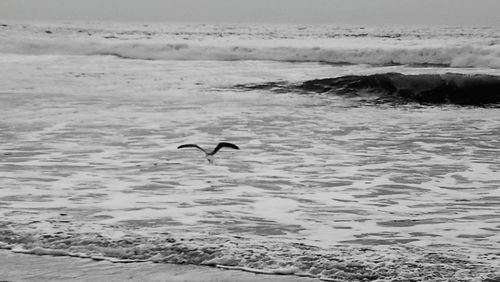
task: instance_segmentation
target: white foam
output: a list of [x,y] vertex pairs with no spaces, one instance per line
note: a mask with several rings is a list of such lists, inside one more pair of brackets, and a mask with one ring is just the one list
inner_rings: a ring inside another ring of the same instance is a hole
[[[126,32],[119,28],[95,29],[84,25],[80,27],[59,25],[43,27],[26,25],[20,26],[13,25],[3,31],[7,36],[0,37],[0,53],[62,55],[112,55],[132,59],[165,60],[221,60],[226,61],[249,60],[262,60],[296,62],[313,62],[384,65],[401,64],[416,64],[445,65],[455,67],[477,67],[500,68],[500,45],[497,41],[499,31],[495,30],[482,31],[457,29],[443,30],[436,28],[432,37],[426,29],[413,29],[403,28],[382,32],[378,30],[366,30],[366,36],[354,36],[360,31],[337,26],[333,38],[327,28],[313,27],[307,31],[296,32],[294,25],[279,30],[282,36],[276,36],[276,31],[262,26],[252,27],[251,32],[243,28],[231,33],[220,32],[224,29],[218,26],[177,26],[178,31],[168,25],[167,29],[150,36],[144,34],[152,31],[132,26],[130,31]],[[47,35],[43,29],[58,30]],[[87,36],[82,30],[92,32],[92,36]]]
[[160,60],[217,60],[226,61],[249,60],[261,60],[295,62],[310,62],[386,65],[400,64],[419,65],[443,65],[455,67],[481,67],[500,68],[500,46],[491,46],[471,45],[455,46],[444,43],[440,46],[372,46],[368,41],[365,47],[344,45],[315,47],[297,47],[279,46],[273,47],[236,45],[228,46],[205,45],[189,43],[180,43],[160,42],[155,40],[147,41],[117,42],[101,40],[41,39],[40,40],[28,39],[21,41],[0,40],[0,52],[21,54],[46,55],[112,55],[129,59]]

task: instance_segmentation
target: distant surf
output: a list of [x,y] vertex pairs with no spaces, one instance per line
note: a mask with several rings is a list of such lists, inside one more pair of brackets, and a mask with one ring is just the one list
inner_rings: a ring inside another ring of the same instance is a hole
[[114,39],[51,39],[41,38],[18,41],[6,40],[0,40],[0,52],[4,53],[46,55],[110,55],[127,59],[154,60],[215,60],[226,61],[255,60],[260,61],[264,60],[288,62],[313,62],[335,64],[365,64],[385,66],[397,65],[459,67],[477,67],[500,68],[500,50],[498,46],[433,46],[429,47],[399,46],[316,46],[274,46],[236,45],[224,46],[201,44],[161,42],[156,40],[136,41],[126,41]]
[[176,25],[172,24],[155,26],[143,25],[111,25],[75,23],[55,24],[40,24],[33,25],[17,24],[2,25],[0,29],[0,53],[43,55],[110,55],[127,59],[152,60],[209,60],[213,61],[264,60],[284,62],[314,62],[334,64],[364,64],[382,66],[395,65],[463,67],[476,67],[500,69],[500,44],[498,31],[490,28],[443,27],[430,29],[424,28],[397,27],[389,28],[337,26],[299,26],[287,25],[279,26],[257,25],[248,26],[244,25],[227,26],[223,25]]
[[455,73],[407,75],[399,73],[383,73],[385,74],[361,75],[353,75],[330,78],[309,80],[299,84],[276,82],[271,82],[262,84],[242,85],[237,86],[244,89],[267,89],[279,92],[296,91],[302,92],[331,94],[349,97],[362,97],[378,103],[414,103],[434,105],[445,104],[451,104],[467,106],[489,106],[496,107],[500,106],[500,76],[478,74],[470,75]]

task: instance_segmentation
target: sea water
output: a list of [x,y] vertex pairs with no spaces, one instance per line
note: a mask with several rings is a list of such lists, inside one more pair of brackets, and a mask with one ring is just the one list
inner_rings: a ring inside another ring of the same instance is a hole
[[[82,23],[29,23],[3,22],[0,27],[0,247],[18,252],[75,256],[116,261],[143,261],[200,264],[268,273],[283,273],[330,279],[385,281],[395,278],[434,281],[438,279],[479,280],[494,276],[500,265],[500,108],[487,106],[435,105],[372,103],[346,96],[240,86],[266,84],[298,84],[313,79],[395,72],[410,75],[457,73],[469,75],[500,75],[500,32],[499,28],[430,27],[381,27],[306,25]],[[194,143],[208,149],[223,141],[237,144],[241,150],[221,149],[210,166],[201,150],[176,148],[181,144]]]

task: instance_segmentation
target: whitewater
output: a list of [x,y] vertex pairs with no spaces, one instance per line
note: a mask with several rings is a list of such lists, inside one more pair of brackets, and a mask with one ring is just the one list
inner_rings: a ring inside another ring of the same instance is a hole
[[[143,262],[191,264],[264,273],[296,275],[335,281],[388,281],[395,279],[426,281],[486,281],[500,276],[500,162],[500,28],[486,27],[377,27],[365,26],[60,22],[44,23],[0,22],[0,248],[19,253],[80,257],[117,262]],[[196,149],[176,149],[180,144],[195,143],[209,149],[221,141],[237,144],[241,150],[222,149],[211,166]]]
[[255,60],[297,62],[320,62],[336,64],[362,64],[385,65],[403,64],[412,65],[437,65],[457,67],[477,67],[500,68],[500,54],[498,30],[491,28],[443,28],[439,29],[400,27],[387,28],[316,26],[295,26],[237,25],[233,26],[217,25],[160,25],[156,24],[135,26],[131,29],[121,26],[110,25],[110,30],[103,29],[97,24],[89,24],[84,27],[68,23],[63,26],[38,25],[31,30],[22,25],[4,27],[0,52],[21,54],[112,55],[132,59],[161,60]]

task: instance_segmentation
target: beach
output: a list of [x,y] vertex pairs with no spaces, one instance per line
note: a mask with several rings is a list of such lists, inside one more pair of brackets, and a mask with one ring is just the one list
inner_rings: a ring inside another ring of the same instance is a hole
[[283,276],[256,274],[241,271],[225,270],[209,267],[203,267],[192,265],[166,264],[139,263],[121,264],[116,264],[109,262],[98,262],[87,259],[70,258],[66,257],[36,256],[23,254],[16,254],[1,250],[0,263],[1,267],[0,274],[2,281],[152,281],[208,281],[212,282],[235,281],[243,281],[247,282],[258,281],[272,281],[279,282],[284,281],[309,282],[318,280],[310,278],[302,278],[290,276]]
[[[373,26],[126,23],[114,22],[7,22],[0,26],[0,245],[3,253],[0,273],[6,273],[5,280],[84,280],[197,281],[261,281],[308,281],[314,279],[349,281],[389,281],[393,279],[412,279],[420,281],[487,281],[498,276],[500,264],[500,165],[500,99],[498,90],[500,81],[500,29],[492,27],[385,27]],[[196,144],[209,151],[220,142],[230,142],[240,149],[223,148],[216,154],[212,165],[197,148],[177,148],[183,144]],[[20,271],[19,265],[35,267]],[[263,276],[248,272],[275,274]]]

